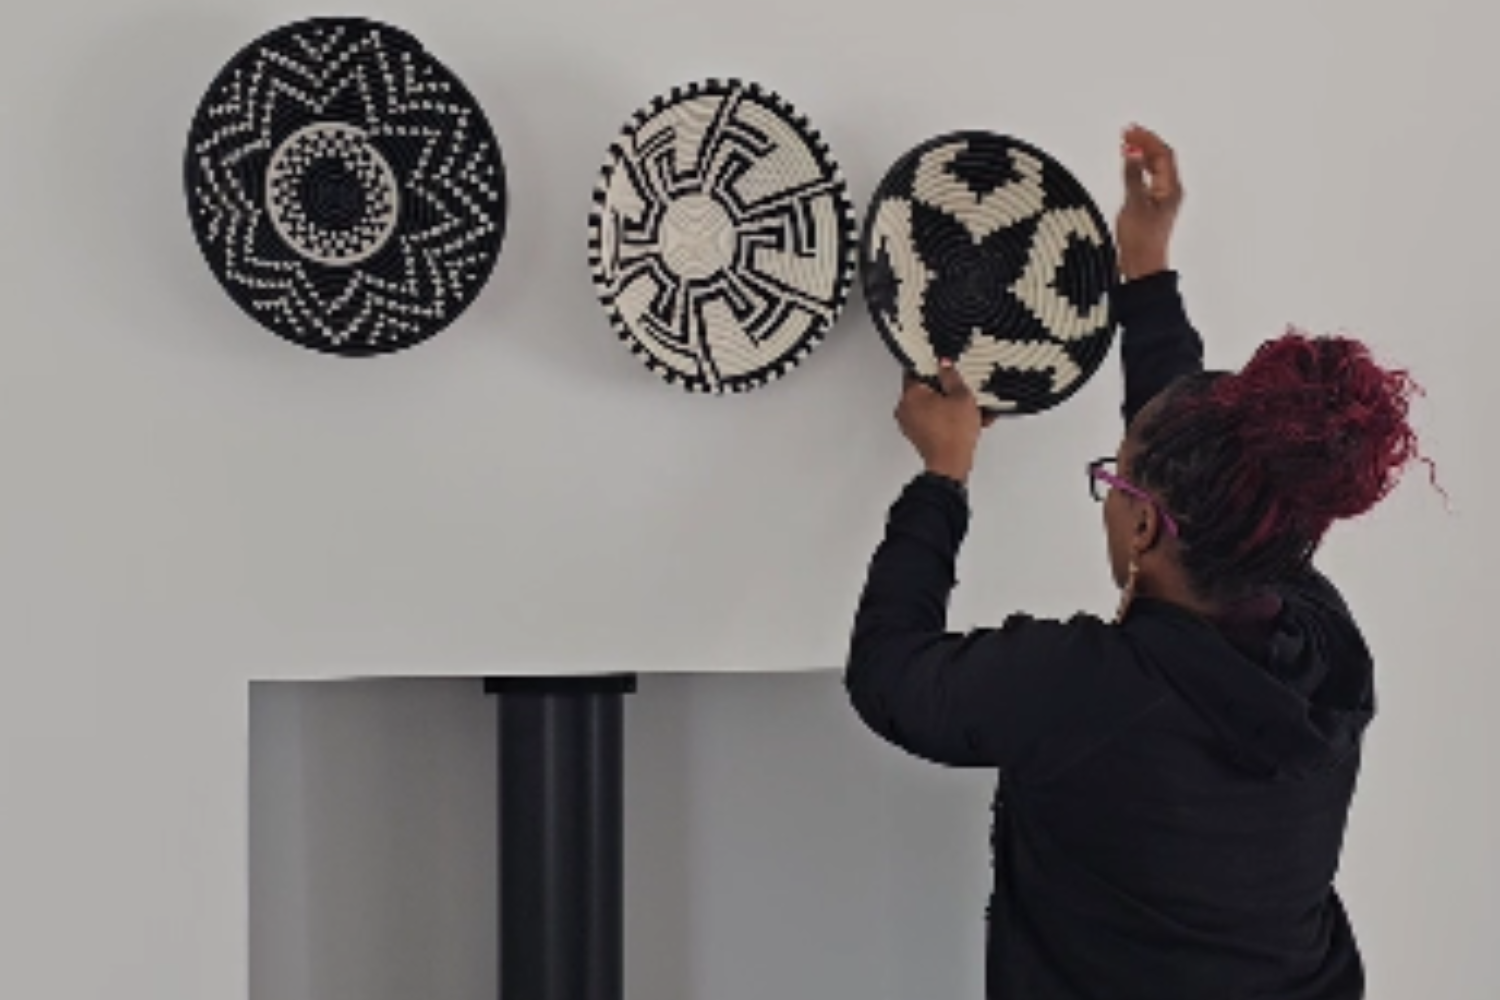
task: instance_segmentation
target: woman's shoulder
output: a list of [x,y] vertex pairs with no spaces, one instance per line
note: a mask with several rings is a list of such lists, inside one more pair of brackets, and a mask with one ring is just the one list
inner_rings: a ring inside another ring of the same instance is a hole
[[1054,671],[1087,674],[1096,672],[1150,674],[1149,664],[1143,661],[1133,637],[1129,618],[1119,622],[1085,611],[1078,611],[1064,617],[1049,617],[1020,611],[1007,617],[996,630],[1009,637],[1008,645],[1030,661],[1045,664]]

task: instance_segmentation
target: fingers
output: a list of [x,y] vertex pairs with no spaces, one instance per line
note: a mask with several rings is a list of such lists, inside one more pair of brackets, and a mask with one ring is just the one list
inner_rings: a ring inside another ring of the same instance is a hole
[[1123,142],[1128,150],[1138,151],[1147,162],[1158,160],[1165,155],[1170,155],[1172,151],[1170,146],[1156,133],[1137,124],[1132,124],[1123,131]]
[[903,412],[916,405],[919,395],[932,393],[932,389],[924,380],[909,369],[903,368],[901,379],[901,392],[893,414],[899,423],[902,419]]
[[1143,159],[1139,151],[1131,147],[1127,147],[1124,152],[1124,183],[1127,200],[1132,202],[1145,199],[1149,195],[1145,170]]
[[952,400],[962,400],[975,402],[972,391],[955,365],[948,360],[939,363],[935,387],[931,384],[933,380],[920,377],[908,369],[902,371],[901,405],[914,405],[918,397],[930,395]]
[[1182,188],[1175,152],[1172,148],[1154,132],[1139,125],[1132,125],[1124,131],[1122,140],[1128,170],[1133,166],[1149,176],[1149,194],[1153,200],[1170,201],[1180,197]]
[[969,387],[955,366],[950,362],[944,361],[939,365],[938,379],[943,395],[950,398],[966,398],[971,395]]
[[1169,147],[1164,147],[1164,151],[1147,160],[1150,174],[1152,199],[1162,202],[1174,202],[1181,198],[1182,188],[1178,172],[1175,154]]

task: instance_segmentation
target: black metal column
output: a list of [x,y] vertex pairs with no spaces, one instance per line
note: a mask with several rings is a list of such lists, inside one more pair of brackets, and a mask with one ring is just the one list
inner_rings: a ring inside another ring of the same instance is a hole
[[499,699],[500,834],[499,841],[501,1000],[623,1000],[623,696],[636,688],[633,676],[597,678],[495,678],[486,681],[486,690]]

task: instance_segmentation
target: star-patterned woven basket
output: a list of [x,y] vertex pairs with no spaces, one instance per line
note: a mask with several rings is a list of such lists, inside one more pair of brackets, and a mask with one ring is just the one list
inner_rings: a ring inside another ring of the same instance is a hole
[[383,355],[416,345],[448,326],[470,306],[492,274],[504,237],[507,203],[506,178],[499,145],[482,111],[460,81],[406,32],[364,19],[324,18],[290,24],[255,41],[232,59],[208,90],[193,121],[185,161],[185,184],[193,226],[204,257],[229,296],[250,316],[289,342],[324,353],[347,356]]

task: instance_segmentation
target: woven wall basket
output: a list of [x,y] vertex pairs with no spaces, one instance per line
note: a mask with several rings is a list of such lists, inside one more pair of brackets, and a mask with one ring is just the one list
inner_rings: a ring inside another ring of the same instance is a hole
[[939,359],[953,360],[987,412],[1014,415],[1034,414],[1058,405],[1077,391],[1095,373],[1110,350],[1114,329],[1111,293],[1117,282],[1116,258],[1108,224],[1079,182],[1047,154],[1015,139],[981,132],[967,132],[938,137],[909,152],[888,173],[869,207],[861,243],[861,281],[871,314],[887,345],[905,367],[921,378],[933,378]]
[[781,98],[756,85],[737,81],[711,81],[676,89],[637,113],[611,148],[598,185],[590,221],[590,259],[596,290],[620,338],[649,367],[669,383],[693,392],[738,393],[759,388],[789,373],[817,347],[840,315],[853,281],[857,257],[856,228],[843,177],[828,149],[806,120]]
[[392,27],[359,19],[316,19],[286,26],[255,41],[233,59],[209,88],[192,126],[184,172],[191,217],[203,255],[231,298],[254,319],[292,343],[324,353],[353,356],[388,353],[415,345],[450,325],[472,303],[492,273],[504,236],[507,202],[505,174],[499,146],[480,108],[458,80],[408,35]]

